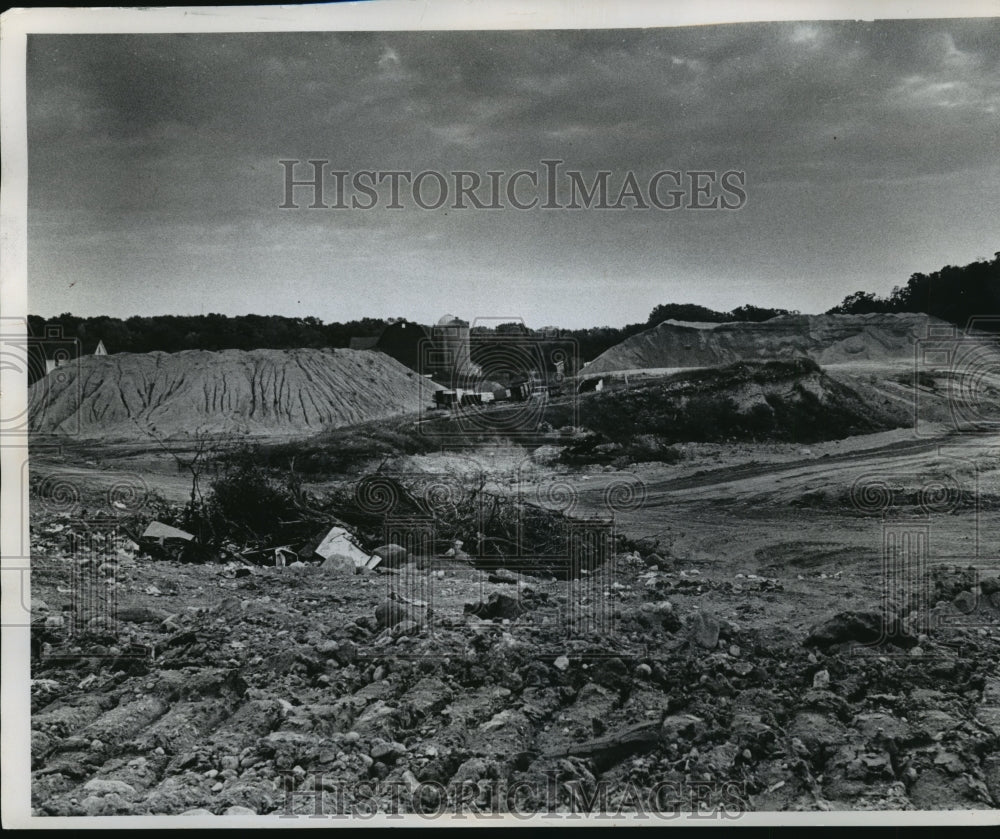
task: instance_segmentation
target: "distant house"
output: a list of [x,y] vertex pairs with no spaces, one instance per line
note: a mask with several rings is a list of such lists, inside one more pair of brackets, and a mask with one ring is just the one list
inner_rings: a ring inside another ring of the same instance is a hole
[[351,338],[349,345],[351,349],[377,351],[387,354],[406,366],[425,375],[429,374],[448,385],[454,386],[459,383],[466,383],[481,372],[479,366],[471,362],[469,324],[451,315],[444,315],[435,326],[429,328],[415,322],[399,319],[389,322],[377,338]]
[[107,356],[108,352],[102,340],[99,339],[95,345],[89,342],[79,342],[79,355],[75,356],[64,347],[60,347],[53,352],[46,354],[45,362],[46,374],[59,367],[69,363],[77,358],[89,355],[98,356]]
[[400,320],[387,326],[383,331],[378,340],[377,349],[389,355],[407,367],[424,373],[432,371],[422,369],[421,356],[422,348],[430,339],[430,332],[423,326],[417,323]]
[[381,352],[394,358],[401,363],[414,370],[421,370],[421,351],[423,346],[430,343],[431,338],[430,331],[419,324],[397,319],[388,324],[378,337],[355,337],[350,339],[349,348],[355,350]]

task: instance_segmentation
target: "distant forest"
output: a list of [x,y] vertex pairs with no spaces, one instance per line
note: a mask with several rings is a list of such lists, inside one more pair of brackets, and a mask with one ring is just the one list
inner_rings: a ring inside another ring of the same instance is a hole
[[[837,306],[828,311],[834,314],[860,314],[890,312],[920,312],[941,318],[963,328],[974,318],[1000,318],[1000,250],[991,260],[981,259],[962,267],[946,266],[930,274],[914,273],[904,286],[897,286],[886,298],[862,291],[849,295]],[[1000,322],[994,320],[993,324],[977,321],[976,327],[1000,332]]]
[[[230,316],[219,314],[188,316],[167,315],[121,319],[103,316],[81,317],[67,313],[48,319],[33,315],[28,318],[30,335],[40,337],[50,334],[46,328],[58,327],[63,339],[78,340],[82,353],[91,354],[101,340],[108,353],[228,349],[347,348],[354,337],[377,337],[388,324],[388,320],[369,318],[346,322],[325,323],[315,317],[299,318],[254,315]],[[742,320],[765,320],[788,311],[745,306],[725,313],[692,304],[664,304],[656,307],[645,322],[619,327],[606,326],[572,330],[560,329],[533,330],[515,323],[472,329],[474,352],[488,345],[491,335],[503,335],[507,342],[512,334],[531,336],[541,335],[576,340],[582,360],[590,360],[626,338],[668,319],[715,322]]]
[[[314,317],[296,318],[256,315],[230,316],[219,314],[188,316],[165,315],[122,319],[103,316],[81,317],[67,313],[48,319],[33,315],[28,318],[29,335],[40,338],[51,334],[46,327],[59,327],[64,339],[76,339],[83,353],[91,353],[101,340],[109,353],[226,349],[347,347],[353,337],[377,337],[390,321],[372,318],[352,321],[325,323]],[[848,296],[828,313],[859,314],[882,312],[925,312],[964,327],[970,318],[1000,314],[1000,250],[992,260],[979,260],[963,267],[947,266],[931,274],[913,274],[907,282],[884,298],[861,290]],[[581,359],[587,362],[627,338],[669,319],[702,322],[764,321],[778,315],[798,312],[745,305],[724,313],[694,304],[668,304],[656,305],[645,322],[619,327],[602,326],[582,329],[545,329],[545,336],[575,339]],[[492,334],[540,334],[517,324],[505,324],[492,329],[478,328],[473,332],[473,344],[487,345]]]

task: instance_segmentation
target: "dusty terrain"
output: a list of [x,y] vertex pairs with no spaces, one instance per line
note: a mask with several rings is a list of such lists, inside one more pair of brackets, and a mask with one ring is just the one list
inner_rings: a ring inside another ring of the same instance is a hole
[[927,338],[930,329],[944,330],[945,335],[954,331],[943,321],[921,313],[858,315],[786,315],[758,323],[743,322],[706,324],[666,321],[626,340],[597,357],[585,368],[587,374],[639,369],[717,366],[741,360],[780,359],[807,357],[823,365],[860,362],[884,362],[895,359],[913,360],[915,340]]
[[[641,482],[644,489],[617,506],[616,529],[660,541],[655,553],[620,553],[591,587],[530,575],[501,576],[446,558],[380,574],[339,577],[319,567],[257,568],[238,580],[231,565],[180,565],[121,554],[114,573],[119,623],[113,636],[65,639],[52,619],[32,673],[33,801],[39,814],[315,812],[317,786],[323,813],[435,809],[440,795],[467,811],[592,808],[660,810],[698,806],[732,814],[748,810],[995,808],[1000,800],[1000,628],[996,586],[1000,541],[996,525],[997,458],[982,435],[918,440],[898,431],[816,445],[695,446],[681,465],[562,470],[509,446],[480,456],[495,482],[535,502],[568,503],[545,488],[567,486],[577,515],[607,510],[607,487]],[[882,615],[883,531],[916,520],[929,524],[933,628],[923,633],[910,613],[911,632],[881,643],[839,612]],[[33,595],[38,616],[54,618],[69,604],[68,570],[74,561],[60,546],[75,517],[40,502],[33,512]],[[943,454],[979,480],[981,510],[959,503],[924,514],[906,499],[947,464]],[[850,501],[859,472],[888,476],[894,499],[884,524],[880,512]],[[430,621],[420,605],[397,626],[380,626],[377,608],[393,596],[432,604]],[[615,618],[591,631],[569,632],[569,604]],[[407,466],[454,473],[459,454],[417,458]],[[465,610],[500,593],[495,618]],[[100,468],[91,468],[89,487],[100,488]]]
[[[535,439],[443,437],[440,445],[405,448],[426,427],[452,422],[408,417],[378,432],[391,451],[351,470],[304,469],[327,449],[355,448],[366,426],[280,448],[282,469],[298,461],[301,497],[314,500],[353,490],[364,474],[393,479],[448,477],[495,514],[502,501],[552,521],[552,555],[487,552],[476,527],[440,535],[465,541],[449,554],[440,541],[401,564],[360,573],[310,561],[283,568],[237,563],[217,552],[199,564],[154,557],[120,537],[189,501],[199,441],[173,437],[166,446],[48,434],[33,439],[31,464],[32,804],[37,814],[352,814],[406,812],[691,811],[737,819],[742,812],[783,810],[994,809],[1000,806],[1000,443],[1000,367],[995,349],[914,369],[913,322],[872,318],[858,344],[827,320],[790,320],[812,344],[782,344],[774,324],[758,346],[781,357],[816,354],[829,366],[783,377],[752,366],[672,379],[656,369],[718,362],[622,352],[620,362],[645,369],[642,388],[609,375],[608,390],[542,406],[549,421]],[[94,382],[90,428],[123,429],[128,411],[172,417],[169,400],[108,398],[113,382]],[[670,436],[688,411],[725,431],[712,443]],[[199,406],[188,420],[219,416],[203,375],[197,388],[173,390]],[[579,534],[592,526],[602,563],[574,566]],[[725,325],[710,329],[685,328],[726,361]],[[565,460],[569,444],[604,434],[587,459]],[[282,406],[278,425],[290,436],[311,424]],[[129,384],[138,394],[160,392],[153,374]],[[217,420],[229,429],[272,410],[257,411]],[[616,437],[615,419],[627,417],[632,430]]]
[[208,352],[196,351],[80,357],[33,384],[30,391],[31,431],[37,436],[62,435],[71,438],[142,440],[189,437],[197,434],[300,435],[417,410],[428,400],[433,385],[386,354],[342,349],[331,350],[301,349]]

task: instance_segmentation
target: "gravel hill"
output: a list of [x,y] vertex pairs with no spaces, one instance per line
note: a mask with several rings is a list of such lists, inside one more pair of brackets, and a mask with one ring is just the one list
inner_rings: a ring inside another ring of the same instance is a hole
[[822,365],[859,361],[913,360],[915,341],[926,334],[929,327],[949,327],[945,322],[924,314],[901,313],[860,315],[788,315],[758,323],[744,322],[713,324],[695,324],[669,320],[630,338],[600,355],[586,369],[587,375],[634,369],[719,366],[739,361],[773,359],[810,358]]
[[264,436],[309,434],[327,429],[419,410],[428,399],[434,385],[385,354],[341,349],[260,350],[186,351],[176,353],[118,354],[102,357],[85,357],[48,375],[30,388],[29,403],[31,432],[109,439],[144,439],[147,428],[162,436],[183,437],[196,431]]

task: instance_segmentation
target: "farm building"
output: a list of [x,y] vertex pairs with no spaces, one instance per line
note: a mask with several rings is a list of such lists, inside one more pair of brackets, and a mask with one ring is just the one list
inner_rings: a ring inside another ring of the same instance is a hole
[[46,352],[45,369],[46,374],[59,367],[70,362],[76,358],[88,355],[99,356],[107,356],[108,352],[102,340],[98,340],[95,345],[91,342],[77,342],[78,354],[74,355],[60,348],[50,353]]
[[379,351],[387,354],[413,370],[430,375],[441,382],[452,385],[463,383],[478,373],[478,368],[470,360],[469,324],[449,314],[442,317],[433,328],[402,319],[389,324],[377,338],[352,338],[350,349]]

